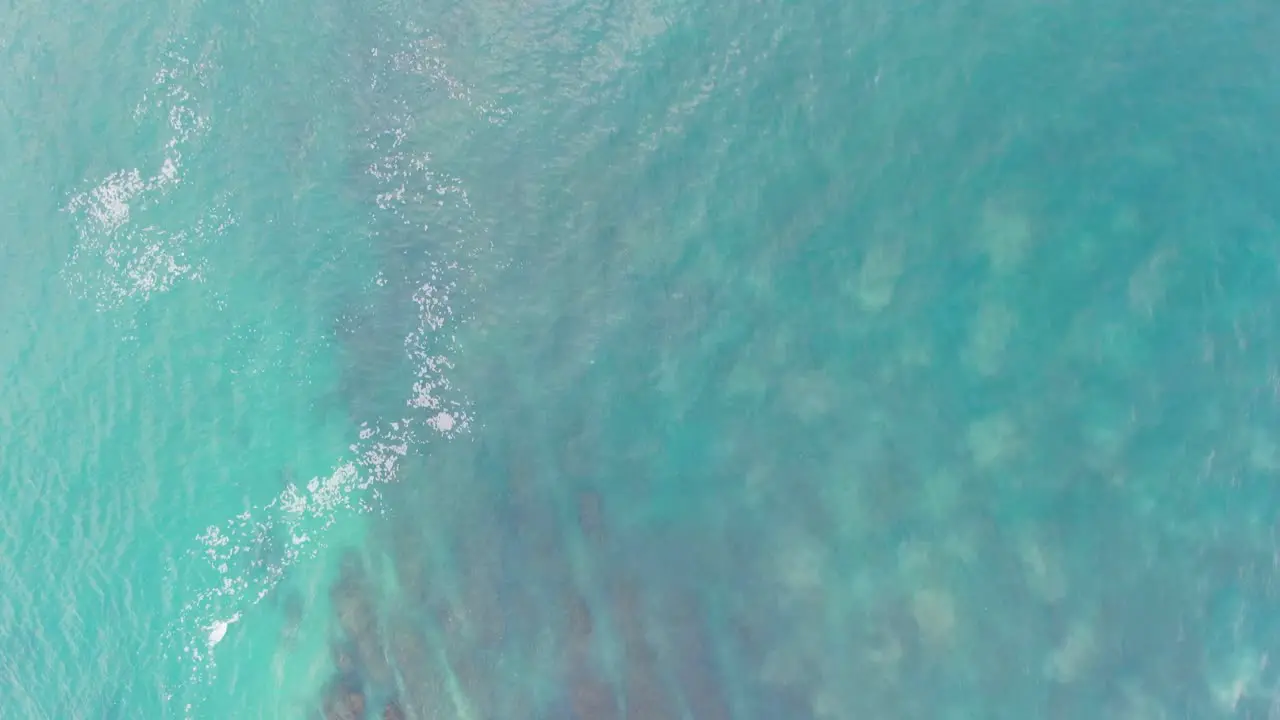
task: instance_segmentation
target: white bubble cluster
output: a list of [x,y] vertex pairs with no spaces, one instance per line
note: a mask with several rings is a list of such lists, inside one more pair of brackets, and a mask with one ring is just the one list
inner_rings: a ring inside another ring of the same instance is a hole
[[[205,690],[217,673],[213,649],[226,635],[228,626],[268,596],[291,566],[324,550],[327,531],[336,524],[377,508],[380,485],[398,480],[403,459],[414,449],[440,436],[451,439],[470,430],[471,418],[464,401],[458,399],[446,376],[453,368],[456,279],[464,272],[459,262],[442,261],[429,267],[410,300],[416,307],[416,323],[403,342],[404,351],[416,369],[413,384],[405,389],[404,418],[364,418],[344,456],[334,459],[331,473],[288,485],[266,505],[240,514],[200,535],[190,556],[202,558],[217,578],[188,601],[166,635],[170,656],[182,665],[181,682],[187,717],[198,717]],[[369,148],[382,156],[367,167],[377,186],[370,198],[380,215],[405,224],[420,224],[424,209],[446,207],[451,222],[474,220],[461,180],[431,167],[431,154],[410,152],[405,146],[414,118],[390,118],[384,130],[369,129]],[[98,226],[108,234],[125,231],[138,200],[147,194],[147,181],[126,184],[102,206],[118,221]],[[387,280],[380,271],[373,282],[382,287]],[[414,67],[424,72],[432,63],[424,64]],[[184,118],[183,128],[193,125]]]
[[199,112],[193,89],[205,85],[212,65],[205,59],[191,59],[177,46],[165,54],[165,66],[157,73],[153,85],[135,109],[133,118],[141,124],[160,122],[166,139],[150,173],[133,167],[116,171],[71,197],[64,209],[74,216],[78,240],[61,274],[78,296],[93,300],[99,310],[116,309],[132,298],[144,301],[158,293],[168,292],[181,280],[202,280],[206,269],[198,249],[219,236],[235,223],[235,217],[221,200],[215,198],[200,205],[191,220],[180,221],[175,227],[171,221],[147,222],[152,210],[171,201],[171,192],[182,183],[184,147],[208,132],[209,117]]

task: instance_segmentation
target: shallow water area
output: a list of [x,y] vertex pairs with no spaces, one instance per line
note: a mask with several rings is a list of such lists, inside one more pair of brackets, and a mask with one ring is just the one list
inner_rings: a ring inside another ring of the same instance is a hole
[[455,718],[472,720],[708,718],[1256,718],[1276,715],[1276,472],[1277,143],[1273,137],[1280,14],[1264,3],[1031,3],[696,5],[640,1],[532,4],[17,5],[1,17],[0,152],[11,169],[0,197],[0,489],[0,718]]

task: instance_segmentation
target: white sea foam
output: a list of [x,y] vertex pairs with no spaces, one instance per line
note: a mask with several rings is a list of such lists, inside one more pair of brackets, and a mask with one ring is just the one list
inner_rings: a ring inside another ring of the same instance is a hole
[[205,57],[189,58],[180,46],[170,49],[152,87],[134,109],[134,118],[141,126],[159,125],[166,138],[157,158],[148,162],[154,169],[144,172],[143,166],[114,171],[71,197],[64,209],[74,216],[78,240],[62,271],[62,278],[77,295],[93,301],[98,310],[114,310],[133,298],[144,301],[157,294],[168,292],[182,280],[197,281],[204,279],[206,268],[201,249],[235,224],[236,218],[221,198],[212,198],[198,205],[195,212],[176,222],[149,223],[150,211],[172,201],[172,193],[184,180],[183,151],[194,141],[208,133],[209,117],[199,111],[195,90],[205,85],[213,64]]
[[[453,367],[452,334],[458,319],[453,300],[458,290],[454,280],[463,270],[458,262],[442,261],[428,270],[412,297],[417,323],[404,339],[402,348],[417,370],[411,387],[405,387],[404,416],[397,418],[365,418],[343,457],[334,459],[331,473],[288,485],[269,502],[209,528],[198,537],[190,555],[202,558],[218,579],[189,598],[166,634],[169,656],[183,667],[180,692],[187,717],[198,717],[208,686],[218,673],[213,649],[225,636],[229,625],[271,594],[290,566],[321,553],[332,527],[378,508],[379,485],[396,480],[403,460],[413,449],[441,436],[451,438],[467,432],[471,424],[470,411],[447,380]],[[408,209],[450,204],[448,211],[455,218],[472,219],[470,202],[460,179],[434,169],[428,153],[410,153],[403,145],[414,119],[389,117],[387,129],[370,128],[370,148],[383,155],[368,166],[368,173],[381,188],[370,198],[384,216],[410,223]],[[96,223],[99,234],[110,237],[128,227],[132,210],[150,187],[145,180],[127,183],[110,197],[114,204],[101,203],[112,223]],[[403,70],[421,72],[440,81],[443,66],[424,57],[417,66],[404,55],[397,58]],[[265,561],[246,563],[241,558],[259,556],[262,543],[281,538],[279,551]],[[460,83],[450,78],[451,95],[472,104]],[[382,287],[387,279],[379,271],[372,284]],[[423,53],[428,46],[414,46],[407,53]]]

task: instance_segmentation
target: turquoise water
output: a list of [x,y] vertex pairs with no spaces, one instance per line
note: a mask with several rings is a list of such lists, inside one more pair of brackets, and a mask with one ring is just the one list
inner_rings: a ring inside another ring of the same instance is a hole
[[1262,2],[829,2],[271,3],[11,3],[0,11],[0,219],[0,718],[455,718],[471,720],[730,718],[1270,718],[1280,713],[1280,670],[1268,657],[1280,640],[1280,360],[1280,44],[1280,10]]

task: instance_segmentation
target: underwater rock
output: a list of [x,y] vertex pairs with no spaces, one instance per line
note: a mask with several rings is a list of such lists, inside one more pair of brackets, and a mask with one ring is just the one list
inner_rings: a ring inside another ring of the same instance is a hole
[[1018,449],[1020,442],[1018,426],[1011,417],[1005,414],[993,414],[969,424],[966,437],[968,446],[973,463],[979,470],[987,470],[1009,459]]
[[963,360],[968,367],[981,376],[990,377],[998,375],[1005,365],[1005,354],[1010,338],[1018,324],[1018,318],[1015,312],[1000,300],[988,299],[983,302],[970,326],[968,340],[963,353]]
[[559,456],[561,472],[568,478],[579,479],[589,478],[599,474],[599,464],[598,449],[600,444],[598,420],[586,419],[581,414],[572,421],[570,428],[566,429],[564,442]]
[[1150,318],[1154,315],[1155,310],[1163,304],[1173,279],[1167,267],[1177,261],[1177,249],[1164,248],[1157,251],[1131,274],[1128,284],[1128,294],[1129,308],[1134,314]]
[[914,592],[911,601],[911,609],[917,625],[920,638],[928,645],[935,648],[949,646],[954,634],[957,621],[957,615],[954,601],[950,592],[941,588],[923,588]]
[[462,585],[461,605],[466,621],[466,631],[472,643],[483,647],[497,647],[506,635],[506,615],[502,606],[502,591],[504,568],[502,529],[495,524],[477,522],[469,527],[457,544],[457,561],[468,571],[460,577]]
[[642,600],[631,583],[621,582],[614,589],[614,613],[624,645],[623,676],[625,703],[628,718],[632,720],[643,720],[676,717],[680,715],[674,699],[666,692],[658,657],[648,640],[648,634],[642,613]]
[[[424,549],[427,542],[423,535],[423,529],[420,516],[410,511],[391,515],[388,542],[393,559],[402,597],[414,602],[425,602],[431,591],[431,564]],[[425,474],[419,462],[411,462],[405,465],[406,477],[415,477]]]
[[566,616],[566,636],[562,641],[566,653],[565,690],[574,718],[584,720],[606,720],[619,717],[619,706],[613,687],[599,672],[600,663],[592,657],[591,637],[595,630],[595,623],[587,599],[572,587],[567,587],[559,593],[564,600]]
[[1022,208],[1022,203],[1011,197],[995,197],[987,200],[983,206],[977,230],[979,247],[987,257],[992,271],[997,274],[1008,274],[1019,267],[1031,250],[1034,238],[1032,221]]
[[383,710],[382,715],[382,720],[406,720],[406,716],[404,711],[396,700],[392,699],[386,703]]
[[298,639],[299,630],[305,610],[305,602],[300,592],[295,588],[289,588],[281,595],[280,607],[284,617],[281,630],[281,643],[286,648],[292,648]]
[[[575,661],[569,670],[568,692],[574,720],[608,720],[619,717],[619,709],[612,689],[586,661]],[[633,715],[638,718],[643,716]]]
[[573,647],[585,646],[594,630],[594,621],[589,605],[583,596],[571,590],[568,594],[568,598],[569,644]]
[[1051,604],[1059,603],[1065,596],[1067,591],[1067,576],[1059,553],[1054,546],[1048,545],[1029,531],[1023,531],[1017,541],[1015,550],[1025,575],[1027,586],[1031,593],[1043,602]]
[[441,671],[437,663],[437,655],[411,617],[401,616],[393,621],[390,637],[390,646],[403,691],[396,705],[407,717],[420,718],[450,717],[455,713],[446,679],[446,673]]
[[854,292],[862,309],[875,314],[882,310],[892,302],[896,286],[904,268],[905,242],[899,237],[889,237],[875,240],[864,256],[856,278],[852,283]]
[[380,631],[372,587],[362,560],[356,551],[348,551],[342,558],[338,579],[330,590],[330,596],[339,627],[345,640],[345,648],[350,654],[357,668],[378,687],[385,687],[390,681],[389,668],[380,638]]
[[593,543],[598,544],[606,538],[606,526],[602,501],[600,494],[593,490],[579,492],[577,500],[577,515],[579,526],[584,535]]
[[332,642],[330,648],[331,659],[336,670],[341,674],[353,674],[357,672],[358,668],[355,649],[351,642],[345,640]]
[[778,718],[805,720],[811,717],[807,695],[807,688],[795,683],[773,683],[768,678],[770,655],[781,645],[791,641],[791,625],[780,621],[775,607],[770,603],[748,601],[734,604],[726,609],[725,626],[725,655],[733,664],[731,672],[738,681],[736,692],[743,719],[749,720],[771,720]]
[[339,674],[329,682],[325,689],[322,704],[323,717],[327,720],[362,720],[365,716],[365,709],[366,703],[364,693],[359,681],[355,676],[348,674]]
[[456,618],[461,618],[461,622],[454,622],[441,627],[441,640],[443,644],[443,659],[456,684],[457,690],[455,702],[464,708],[459,714],[482,718],[495,717],[502,685],[498,677],[500,648],[473,641],[472,634],[466,631],[466,607],[455,606],[450,612]]
[[782,381],[782,394],[785,405],[793,417],[805,424],[817,423],[823,420],[840,405],[838,389],[830,376],[820,368],[788,374]]
[[1046,676],[1056,682],[1065,684],[1075,682],[1088,673],[1098,658],[1099,650],[1094,628],[1090,622],[1083,620],[1077,620],[1071,624],[1062,640],[1051,652],[1045,662],[1044,672]]
[[676,592],[666,601],[661,624],[668,641],[675,651],[668,654],[675,666],[674,677],[691,715],[701,720],[727,720],[731,717],[726,690],[715,656],[712,635],[699,599],[689,593]]
[[356,551],[349,550],[342,556],[338,578],[329,592],[341,629],[351,636],[357,636],[367,631],[370,626],[376,625],[376,615],[369,592],[367,575],[362,560]]

